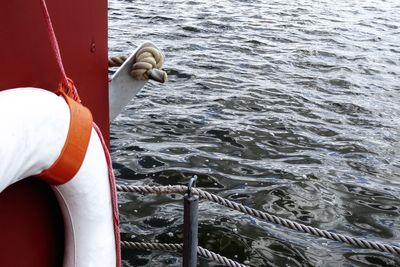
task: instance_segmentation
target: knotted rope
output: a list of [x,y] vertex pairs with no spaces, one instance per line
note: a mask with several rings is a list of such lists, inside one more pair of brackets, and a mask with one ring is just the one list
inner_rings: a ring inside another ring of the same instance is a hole
[[[161,69],[164,62],[164,56],[161,51],[153,47],[144,47],[137,52],[135,56],[135,62],[132,67],[130,73],[132,77],[136,80],[146,80],[151,79],[163,83],[168,79],[166,72]],[[108,59],[108,63],[109,67],[115,67],[120,66],[126,61],[127,57],[123,56],[118,57],[112,57]]]
[[[192,188],[192,192],[200,197],[238,211],[268,222],[283,226],[297,231],[307,233],[316,236],[352,245],[356,247],[371,249],[383,252],[387,252],[396,255],[400,255],[400,247],[373,241],[369,241],[367,240],[336,233],[324,230],[302,224],[257,210],[237,203],[207,192],[197,188]],[[188,190],[187,186],[175,185],[177,186],[139,186],[117,185],[117,191],[124,192],[132,192],[144,194],[165,194],[176,193],[185,194]]]

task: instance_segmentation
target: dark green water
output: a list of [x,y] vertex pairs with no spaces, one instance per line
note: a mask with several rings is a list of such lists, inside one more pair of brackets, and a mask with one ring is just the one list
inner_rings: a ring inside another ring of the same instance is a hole
[[[170,81],[163,86],[150,82],[112,126],[111,141],[113,162],[119,182],[140,185],[186,184],[190,177],[198,176],[198,187],[257,209],[305,224],[341,233],[400,245],[400,2],[395,0],[349,1],[283,1],[251,0],[145,1],[109,0],[109,54],[129,54],[142,40],[151,40],[164,50]],[[208,202],[202,202],[200,206],[199,242],[201,246],[252,266],[400,266],[400,259],[388,254],[352,247],[302,234],[263,222]],[[182,242],[182,205],[180,196],[146,196],[119,194],[122,240],[139,241]],[[124,266],[181,266],[181,259],[179,254],[157,252],[153,253],[123,250]],[[200,266],[218,266],[202,259]]]

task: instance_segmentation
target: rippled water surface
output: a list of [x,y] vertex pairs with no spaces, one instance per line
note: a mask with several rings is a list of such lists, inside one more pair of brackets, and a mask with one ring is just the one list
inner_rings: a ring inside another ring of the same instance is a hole
[[[197,176],[199,187],[227,198],[276,215],[319,228],[394,244],[400,244],[400,13],[400,4],[397,0],[367,1],[356,0],[320,1],[303,0],[297,1],[235,0],[157,1],[109,0],[109,55],[127,54],[144,40],[151,40],[164,50],[170,81],[164,85],[149,83],[112,125],[111,142],[114,167],[119,182],[140,185],[186,184],[190,177]],[[252,266],[400,266],[400,260],[392,255],[353,247],[302,234],[263,222],[208,202],[200,202],[199,242],[201,246]],[[180,196],[147,196],[120,194],[122,240],[182,242],[182,205]],[[180,254],[157,252],[123,251],[124,266],[181,266]],[[218,266],[201,259],[200,266]]]

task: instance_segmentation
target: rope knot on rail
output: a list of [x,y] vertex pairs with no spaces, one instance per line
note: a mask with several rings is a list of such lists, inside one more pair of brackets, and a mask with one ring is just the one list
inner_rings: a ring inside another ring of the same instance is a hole
[[[163,65],[164,61],[164,55],[161,51],[154,47],[147,46],[142,48],[136,53],[134,62],[131,69],[130,73],[132,77],[136,80],[146,80],[150,79],[162,83],[166,82],[168,79],[167,73],[161,69]],[[108,60],[108,67],[116,67],[120,66],[127,60],[127,56],[119,56],[117,57],[110,57]]]
[[167,80],[167,76],[166,72],[161,70],[162,66],[164,62],[164,55],[157,49],[153,47],[144,47],[138,51],[135,58],[135,62],[132,67],[131,74],[134,79],[139,80],[146,80],[151,78],[160,82],[164,82]]

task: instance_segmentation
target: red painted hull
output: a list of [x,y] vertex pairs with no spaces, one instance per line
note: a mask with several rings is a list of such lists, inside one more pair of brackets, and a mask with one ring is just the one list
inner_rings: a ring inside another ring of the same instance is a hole
[[[102,130],[104,136],[108,141],[109,131],[107,45],[107,0],[88,0],[84,1],[76,0],[46,0],[60,47],[65,69],[68,76],[73,79],[78,90],[83,103],[91,109],[95,121]],[[13,266],[46,267],[61,266],[63,254],[63,229],[61,213],[54,195],[48,186],[39,181],[29,179],[11,186],[0,194],[0,266]],[[40,6],[40,1],[13,0],[3,2],[0,11],[0,53],[2,60],[0,67],[0,90],[28,86],[54,90],[61,78],[49,43],[43,16]]]

